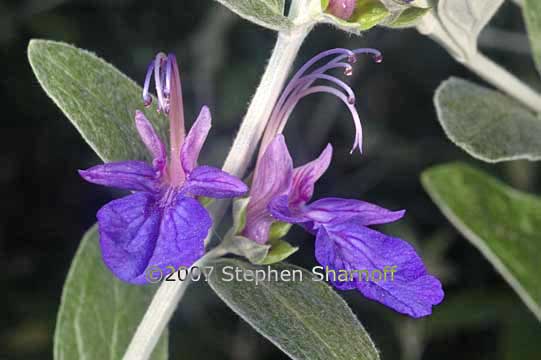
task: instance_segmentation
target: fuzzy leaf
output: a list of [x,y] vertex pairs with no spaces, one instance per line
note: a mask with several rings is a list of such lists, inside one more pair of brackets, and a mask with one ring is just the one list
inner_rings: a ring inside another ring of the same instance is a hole
[[487,162],[495,162],[518,159],[541,160],[541,120],[512,99],[496,91],[488,89],[465,80],[452,78],[441,84],[435,94],[435,102],[439,120],[446,134],[450,140],[474,157]]
[[541,256],[541,244],[539,235],[541,231],[541,199],[513,189],[490,176],[465,164],[456,163],[437,166],[422,173],[422,182],[425,189],[442,212],[451,222],[492,264],[519,295],[533,313],[541,320],[541,280],[538,275]]
[[29,60],[35,75],[45,91],[69,119],[96,153],[105,161],[148,159],[148,154],[137,133],[134,122],[135,109],[143,110],[165,141],[166,118],[158,115],[154,107],[145,110],[141,99],[142,89],[134,82],[111,65],[89,52],[64,43],[44,40],[31,40],[28,47]]
[[481,31],[494,15],[505,0],[439,0],[437,9],[438,17],[447,31],[462,48],[470,50],[477,49],[477,39]]
[[[54,339],[54,359],[121,359],[133,335],[149,304],[155,288],[148,286],[135,286],[124,283],[115,278],[105,266],[101,258],[96,225],[85,234],[74,258],[65,283],[58,315]],[[153,353],[152,359],[168,359],[168,352],[167,333],[165,333],[158,343]]]
[[284,15],[285,0],[215,0],[225,6],[238,15],[256,24],[277,31],[287,31],[292,25],[291,21]]
[[416,27],[422,33],[431,37],[445,47],[448,52],[456,59],[461,62],[467,62],[469,58],[476,55],[478,50],[477,45],[478,36],[482,30],[494,15],[505,0],[438,0],[436,8],[422,19]]
[[533,52],[534,61],[535,61],[539,72],[541,73],[541,1],[537,0],[524,0],[523,12],[527,27],[531,45]]
[[[293,359],[322,360],[358,360],[379,359],[379,356],[369,336],[344,301],[325,283],[312,280],[312,273],[295,266],[281,263],[270,266],[258,266],[234,259],[222,259],[209,264],[215,267],[208,279],[209,284],[228,306],[238,314],[260,333],[272,342]],[[267,273],[272,269],[283,275],[287,271],[293,275],[293,271],[302,274],[303,280],[297,275],[296,281],[280,281],[279,278],[260,282],[250,281],[229,281],[228,271],[234,273],[235,269],[246,275],[250,271],[262,270]]]

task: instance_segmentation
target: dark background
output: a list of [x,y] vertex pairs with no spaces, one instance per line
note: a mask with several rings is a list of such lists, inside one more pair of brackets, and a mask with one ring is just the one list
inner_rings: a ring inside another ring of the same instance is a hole
[[[0,97],[1,101],[0,162],[0,272],[2,323],[0,330],[0,359],[50,359],[53,333],[63,282],[82,234],[95,222],[95,211],[117,194],[81,181],[75,170],[100,162],[66,118],[41,89],[27,62],[26,49],[30,37],[65,41],[98,54],[141,83],[149,60],[159,50],[175,52],[181,65],[188,119],[193,117],[202,104],[209,104],[213,112],[213,133],[202,154],[206,163],[221,165],[272,50],[275,34],[238,18],[212,1],[111,1],[16,0],[0,2]],[[385,229],[413,242],[425,259],[428,267],[445,282],[446,298],[431,317],[414,321],[366,299],[356,292],[342,293],[373,338],[385,359],[510,359],[525,360],[541,358],[541,327],[491,265],[449,225],[421,188],[419,173],[432,165],[460,159],[482,167],[516,187],[533,192],[540,191],[539,167],[521,161],[491,167],[473,160],[446,139],[437,121],[431,97],[439,83],[452,75],[477,79],[432,41],[413,30],[394,31],[378,28],[356,38],[323,25],[312,32],[300,53],[296,66],[320,51],[334,47],[375,47],[383,51],[386,61],[377,65],[365,58],[357,64],[354,76],[348,80],[356,91],[365,135],[365,155],[348,155],[353,138],[353,126],[346,109],[333,97],[319,94],[302,102],[287,127],[287,141],[298,165],[315,157],[329,140],[335,147],[334,163],[318,185],[316,197],[335,196],[360,198],[395,209],[408,208],[406,220]],[[286,359],[284,355],[231,312],[204,284],[191,288],[173,321],[170,348],[173,359]],[[481,50],[535,86],[536,77],[525,36],[508,38],[494,29],[524,33],[520,12],[513,4],[506,4],[481,38]],[[287,238],[304,248],[290,260],[309,268],[315,265],[312,238],[295,229]]]

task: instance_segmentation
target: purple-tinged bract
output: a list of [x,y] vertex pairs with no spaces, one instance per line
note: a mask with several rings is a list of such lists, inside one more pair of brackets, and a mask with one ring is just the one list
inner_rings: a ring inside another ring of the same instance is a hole
[[127,161],[103,164],[79,172],[84,179],[92,183],[133,191],[131,195],[112,201],[101,208],[97,214],[102,254],[105,263],[114,274],[123,281],[135,284],[146,284],[145,271],[150,266],[158,266],[165,272],[168,267],[190,266],[204,254],[204,242],[212,223],[208,212],[195,197],[229,198],[243,195],[249,189],[243,182],[219,169],[208,166],[197,166],[197,159],[211,126],[211,114],[205,105],[189,132],[185,136],[181,84],[175,56],[159,54],[150,66],[145,82],[143,100],[146,106],[150,105],[152,99],[148,92],[150,81],[154,72],[159,111],[167,115],[170,121],[170,135],[171,151],[168,159],[165,147],[152,126],[141,111],[135,113],[135,125],[143,142],[153,156],[152,165],[141,161]]

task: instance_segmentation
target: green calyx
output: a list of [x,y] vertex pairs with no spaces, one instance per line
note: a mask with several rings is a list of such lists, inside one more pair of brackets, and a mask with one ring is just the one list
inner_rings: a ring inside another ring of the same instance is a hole
[[246,226],[246,212],[250,197],[235,199],[233,206],[233,220],[234,224],[233,228],[224,241],[227,248],[230,252],[237,255],[246,257],[251,262],[255,264],[268,265],[276,263],[284,260],[297,251],[299,247],[294,247],[282,239],[288,232],[292,224],[277,221],[272,224],[269,233],[269,241],[265,244],[259,244],[252,240],[240,235]]

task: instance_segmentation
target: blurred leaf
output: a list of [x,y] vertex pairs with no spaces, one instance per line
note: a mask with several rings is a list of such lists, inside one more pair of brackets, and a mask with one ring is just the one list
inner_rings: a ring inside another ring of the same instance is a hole
[[284,15],[285,0],[215,0],[228,8],[235,13],[248,20],[259,25],[273,30],[280,31],[288,30],[292,24],[290,20]]
[[451,35],[461,48],[471,50],[477,49],[477,39],[481,31],[487,24],[503,3],[505,0],[439,0],[437,6],[437,13],[440,20],[447,31]]
[[428,35],[445,47],[448,52],[456,59],[461,62],[468,62],[469,58],[477,54],[477,41],[481,31],[495,14],[505,0],[438,0],[436,7],[419,22],[417,29],[423,34]]
[[523,13],[527,27],[531,45],[533,52],[534,61],[535,61],[539,72],[541,72],[541,0],[524,0]]
[[408,27],[415,26],[420,19],[428,12],[432,9],[426,8],[410,7],[402,12],[395,20],[385,26],[393,28],[403,28]]
[[31,40],[28,47],[28,55],[33,71],[44,90],[71,121],[94,151],[105,161],[112,161],[132,159],[148,159],[147,152],[137,133],[134,123],[135,109],[143,110],[165,140],[165,132],[166,126],[165,117],[158,115],[154,108],[145,110],[141,99],[142,89],[134,82],[111,65],[89,52],[63,43],[44,40]]
[[[54,345],[54,356],[55,360],[66,359],[121,359],[133,335],[149,304],[155,288],[147,286],[135,286],[124,283],[115,278],[105,266],[102,260],[98,242],[97,226],[93,226],[84,236],[71,265],[64,287],[56,327]],[[153,359],[168,359],[167,332],[159,341],[153,354]]]
[[472,290],[462,292],[446,298],[439,306],[437,311],[431,316],[424,319],[427,329],[426,333],[432,338],[448,338],[451,334],[466,331],[470,329],[474,329],[487,328],[501,322],[501,313],[508,313],[516,304],[516,300],[509,295],[513,294],[499,291]]
[[[380,359],[377,351],[369,336],[344,301],[325,283],[312,280],[312,273],[298,267],[284,263],[263,267],[232,259],[222,259],[210,264],[215,267],[208,279],[210,285],[226,304],[258,331],[293,359],[324,360],[334,359],[349,360]],[[249,272],[262,271],[269,275],[269,269],[275,270],[280,274],[291,273],[302,273],[302,282],[298,274],[295,280],[287,281],[273,278],[258,282],[252,281],[229,281],[234,271],[242,271],[243,276]]]
[[512,99],[496,91],[485,88],[465,80],[455,78],[451,78],[440,85],[435,95],[435,103],[438,114],[438,118],[446,134],[450,140],[474,157],[487,162],[495,162],[520,159],[535,160],[541,160],[541,120]]
[[515,190],[482,172],[464,164],[456,163],[434,167],[422,173],[422,183],[432,199],[444,214],[453,224],[496,268],[519,295],[534,314],[541,320],[541,280],[538,275],[541,256],[541,244],[539,236],[541,232],[541,199]]
[[532,317],[530,313],[515,308],[514,311],[509,311],[505,312],[506,316],[502,318],[506,322],[503,332],[501,341],[498,342],[499,352],[503,355],[502,359],[507,360],[519,360],[538,359],[541,352],[541,342],[538,340],[541,339],[541,324]]

